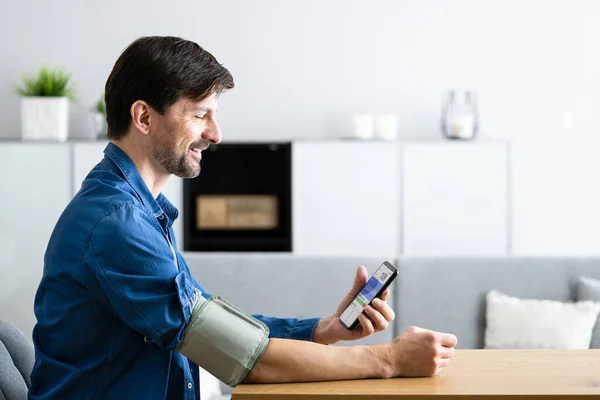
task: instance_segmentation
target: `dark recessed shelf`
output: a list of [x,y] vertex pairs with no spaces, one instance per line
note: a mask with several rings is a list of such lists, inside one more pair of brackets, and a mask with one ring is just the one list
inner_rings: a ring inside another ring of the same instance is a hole
[[[233,143],[214,145],[203,152],[202,171],[198,177],[184,180],[184,251],[242,251],[279,252],[292,251],[292,181],[291,143],[254,143]],[[259,224],[274,221],[272,225],[265,225],[256,230],[250,226],[226,225],[232,221],[231,203],[241,210],[234,216],[238,224],[243,220],[242,224],[250,222]],[[223,223],[215,230],[214,224]],[[248,211],[244,209],[246,200]]]

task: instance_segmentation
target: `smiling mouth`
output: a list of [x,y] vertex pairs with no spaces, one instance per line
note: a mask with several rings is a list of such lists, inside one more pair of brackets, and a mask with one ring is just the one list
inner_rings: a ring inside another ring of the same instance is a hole
[[202,159],[202,151],[206,150],[209,146],[211,144],[204,142],[206,141],[198,141],[196,142],[191,144],[189,148],[189,150],[194,156],[200,160]]
[[189,151],[198,158],[202,159],[200,158],[202,158],[201,152],[202,154],[202,149],[200,148],[190,148],[190,150]]

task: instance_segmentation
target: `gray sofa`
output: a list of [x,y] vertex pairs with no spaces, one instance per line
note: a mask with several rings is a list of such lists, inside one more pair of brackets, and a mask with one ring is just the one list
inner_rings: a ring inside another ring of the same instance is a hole
[[[512,296],[567,301],[576,299],[575,293],[577,281],[581,275],[600,280],[600,258],[517,258],[509,257],[487,258],[446,258],[402,258],[390,261],[399,268],[399,274],[392,287],[393,295],[390,302],[396,313],[395,323],[389,329],[357,343],[380,343],[390,340],[412,325],[435,330],[454,333],[460,339],[457,348],[482,348],[485,330],[485,296],[493,288]],[[189,254],[185,256],[193,274],[209,292],[223,296],[251,313],[291,317],[325,316],[334,311],[340,299],[350,290],[356,267],[361,264],[366,266],[370,274],[378,267],[382,259],[330,258],[304,258],[281,254]],[[600,348],[600,329],[595,329],[591,347]]]

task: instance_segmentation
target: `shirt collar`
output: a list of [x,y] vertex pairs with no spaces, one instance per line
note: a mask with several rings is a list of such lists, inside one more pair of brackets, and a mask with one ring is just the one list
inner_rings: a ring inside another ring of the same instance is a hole
[[179,213],[177,209],[162,193],[155,199],[136,167],[127,154],[113,143],[109,143],[104,150],[104,154],[117,166],[122,173],[125,179],[137,194],[144,205],[150,209],[155,217],[157,217],[166,212],[170,225],[177,218]]

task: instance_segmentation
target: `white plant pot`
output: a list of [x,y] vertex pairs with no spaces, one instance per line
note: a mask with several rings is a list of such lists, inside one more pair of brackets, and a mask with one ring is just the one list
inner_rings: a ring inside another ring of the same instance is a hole
[[21,97],[21,119],[22,139],[27,140],[46,140],[65,141],[68,136],[68,124],[69,102],[68,98],[64,97]]

